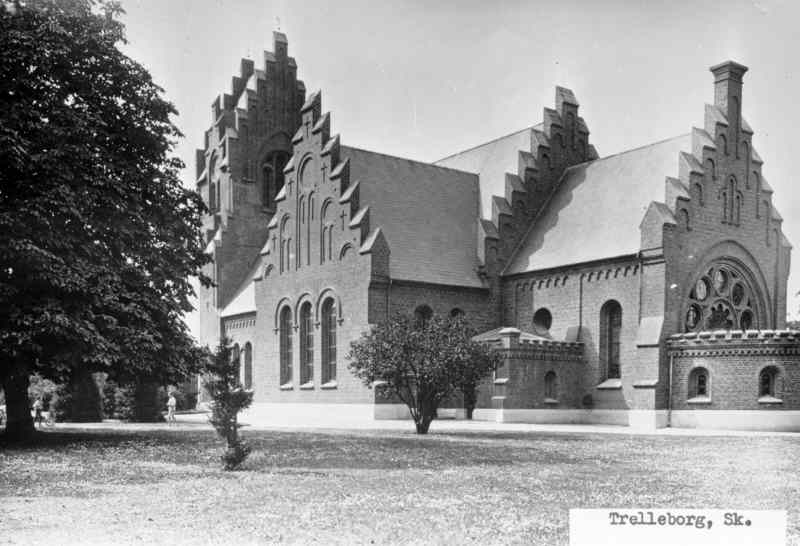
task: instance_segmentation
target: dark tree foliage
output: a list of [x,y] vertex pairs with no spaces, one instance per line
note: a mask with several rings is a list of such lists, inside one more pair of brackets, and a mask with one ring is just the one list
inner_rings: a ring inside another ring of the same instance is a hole
[[222,339],[213,356],[208,359],[204,370],[203,385],[213,404],[210,422],[220,437],[226,441],[226,450],[221,459],[225,470],[234,470],[242,463],[250,452],[250,448],[239,438],[238,431],[240,427],[238,423],[238,413],[251,405],[253,398],[253,391],[244,389],[240,383],[239,378],[240,369],[237,361],[232,358],[232,349],[227,339]]
[[368,386],[376,385],[381,396],[400,399],[409,409],[419,434],[426,434],[440,404],[458,391],[470,394],[473,409],[477,384],[495,369],[500,358],[489,347],[472,341],[475,332],[462,317],[445,318],[435,315],[424,323],[410,316],[396,315],[391,319],[374,327],[351,345],[349,366],[352,372]]
[[198,271],[208,261],[199,227],[204,207],[197,194],[183,187],[178,175],[183,163],[171,155],[175,141],[181,136],[169,117],[177,113],[143,67],[117,49],[125,41],[123,25],[115,18],[122,12],[117,3],[86,0],[30,0],[0,3],[0,259],[0,381],[6,394],[9,421],[7,436],[24,436],[32,431],[27,392],[29,374],[65,382],[76,372],[106,371],[111,379],[126,383],[142,377],[163,383],[176,382],[192,370],[203,354],[189,336],[181,315],[191,309],[189,276],[198,275],[205,286],[211,281]]

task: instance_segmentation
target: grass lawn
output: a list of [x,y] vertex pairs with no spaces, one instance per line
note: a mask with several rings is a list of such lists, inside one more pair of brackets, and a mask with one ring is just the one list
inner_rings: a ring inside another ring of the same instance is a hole
[[36,446],[0,448],[0,543],[25,544],[98,543],[348,543],[474,543],[567,544],[569,507],[787,509],[790,544],[800,544],[800,436],[700,437],[474,432],[436,432],[426,437],[395,431],[244,431],[244,435],[255,449],[242,472],[222,472],[217,461],[221,446],[210,430],[136,431],[122,430],[59,430],[47,433]]

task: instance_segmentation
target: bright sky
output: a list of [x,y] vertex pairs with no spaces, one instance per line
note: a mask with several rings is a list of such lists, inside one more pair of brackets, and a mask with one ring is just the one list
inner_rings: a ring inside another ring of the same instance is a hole
[[[241,57],[252,57],[259,67],[264,49],[272,50],[272,31],[279,27],[289,38],[289,54],[298,61],[298,73],[309,91],[323,90],[323,109],[332,111],[333,131],[342,134],[342,143],[428,162],[541,121],[543,107],[553,107],[555,84],[573,89],[597,150],[604,156],[681,134],[703,124],[703,104],[713,102],[713,79],[707,68],[728,58],[751,67],[746,76],[741,110],[755,132],[754,146],[764,161],[763,174],[775,191],[774,202],[784,219],[783,231],[795,246],[795,262],[800,251],[800,205],[791,166],[797,147],[792,128],[800,127],[800,2],[787,1],[652,2],[616,1],[506,2],[466,1],[395,1],[123,0],[129,42],[127,53],[146,66],[180,112],[177,124],[186,136],[176,151],[188,166],[184,181],[193,187],[194,149],[201,147],[203,132],[211,123],[210,103],[220,92],[228,91]],[[800,309],[800,268],[794,267],[789,283],[789,314],[796,318]]]

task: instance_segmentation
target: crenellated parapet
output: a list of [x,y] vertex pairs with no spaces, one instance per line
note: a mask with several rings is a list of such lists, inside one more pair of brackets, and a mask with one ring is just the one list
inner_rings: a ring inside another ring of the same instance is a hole
[[719,356],[793,355],[800,355],[800,331],[792,330],[720,330],[716,331],[705,331],[674,334],[667,339],[667,349],[670,354],[676,357]]

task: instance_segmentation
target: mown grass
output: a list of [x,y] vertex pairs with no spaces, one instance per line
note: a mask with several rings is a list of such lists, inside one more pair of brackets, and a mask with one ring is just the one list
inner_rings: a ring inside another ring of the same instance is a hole
[[4,540],[13,543],[302,543],[331,544],[462,543],[567,544],[569,508],[618,507],[788,509],[790,544],[800,544],[800,438],[787,436],[701,437],[464,432],[436,433],[423,437],[396,431],[248,431],[244,434],[255,450],[241,472],[222,472],[219,464],[220,444],[212,432],[203,430],[130,432],[123,430],[76,430],[45,433],[35,445],[4,447],[0,453],[0,524]]

